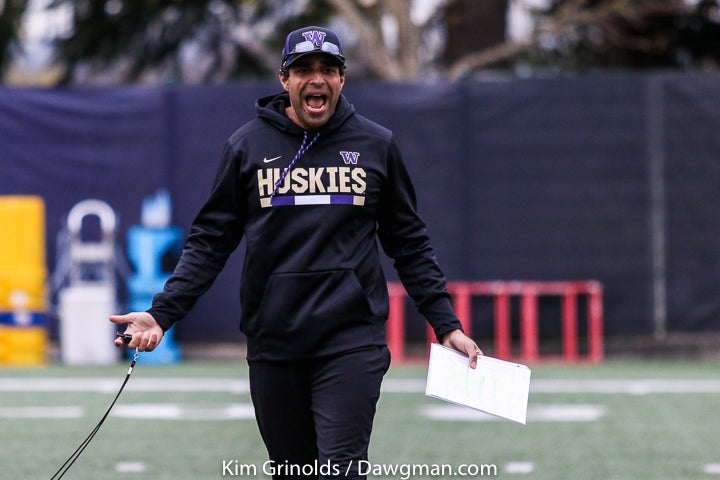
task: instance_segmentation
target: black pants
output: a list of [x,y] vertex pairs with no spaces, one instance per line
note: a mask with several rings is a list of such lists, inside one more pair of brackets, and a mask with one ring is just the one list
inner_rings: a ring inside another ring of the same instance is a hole
[[327,358],[288,362],[249,362],[250,387],[258,426],[274,469],[272,479],[365,479],[358,471],[358,460],[367,460],[369,441],[382,379],[389,366],[390,356],[387,347],[374,347]]

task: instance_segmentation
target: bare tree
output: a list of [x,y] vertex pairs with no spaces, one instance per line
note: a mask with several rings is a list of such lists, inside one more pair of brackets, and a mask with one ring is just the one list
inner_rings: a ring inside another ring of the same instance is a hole
[[[670,66],[677,61],[678,49],[688,48],[687,38],[683,38],[683,24],[693,21],[692,29],[698,29],[698,23],[707,22],[706,29],[720,30],[716,21],[713,27],[711,7],[718,8],[717,2],[704,0],[694,7],[683,0],[556,0],[548,10],[539,14],[536,28],[526,40],[518,42],[504,42],[490,48],[468,54],[450,66],[447,73],[449,78],[457,79],[472,71],[489,67],[504,61],[514,61],[522,57],[536,58],[545,50],[549,52],[546,64],[559,64],[560,48],[547,47],[546,45],[563,46],[571,65],[583,66],[581,51],[594,53],[586,56],[595,67],[614,61],[614,66],[631,67],[645,60],[648,66]],[[702,56],[713,52],[717,62],[720,37],[713,36],[715,42],[704,42],[705,52],[695,52]],[[640,54],[632,57],[628,53]]]
[[27,0],[0,0],[0,76],[4,73],[11,54],[11,46],[17,46],[18,35],[22,18],[27,6]]
[[[364,47],[357,51],[366,57],[365,59],[377,76],[386,80],[399,80],[408,75],[416,75],[420,69],[413,55],[408,55],[406,43],[411,43],[414,48],[410,52],[414,54],[417,50],[418,36],[416,28],[410,23],[410,8],[411,0],[388,0],[364,2],[364,6],[357,2],[350,0],[328,0],[344,20],[348,22],[358,36],[358,43]],[[396,53],[391,52],[384,40],[381,24],[383,15],[389,15],[398,25],[398,39]]]
[[[356,53],[365,56],[364,60],[376,78],[392,81],[417,79],[424,71],[442,69],[441,62],[451,62],[469,52],[502,42],[505,36],[507,0],[448,0],[441,5],[437,12],[426,20],[414,22],[412,14],[413,0],[328,0],[342,18],[349,23],[358,36],[358,43],[364,47]],[[431,45],[425,38],[436,23],[442,23],[445,45]],[[395,26],[396,36],[390,39],[382,27],[389,22]],[[436,49],[435,55],[421,55],[424,50]]]
[[452,0],[445,5],[444,12],[446,31],[446,43],[442,59],[443,66],[451,65],[470,52],[481,51],[504,42],[506,38],[508,6],[508,0],[479,1],[475,0]]
[[[535,27],[525,40],[506,41],[507,4],[524,0],[438,0],[436,11],[424,16],[417,15],[415,0],[204,0],[139,2],[135,0],[51,0],[50,6],[72,8],[74,24],[70,34],[57,39],[57,58],[66,71],[64,83],[147,83],[173,81],[189,83],[216,83],[235,78],[270,77],[276,73],[283,40],[279,34],[309,23],[329,24],[345,30],[342,34],[354,76],[389,81],[415,80],[424,75],[454,80],[487,68],[514,70],[518,65],[563,70],[586,68],[717,68],[720,62],[720,0],[549,0],[549,7],[535,10]],[[9,46],[17,39],[18,26],[28,0],[0,0],[0,69],[8,59]]]

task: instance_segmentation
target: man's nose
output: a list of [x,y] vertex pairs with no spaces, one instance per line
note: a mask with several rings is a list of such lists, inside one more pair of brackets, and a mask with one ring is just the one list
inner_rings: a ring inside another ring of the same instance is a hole
[[324,84],[325,82],[325,78],[321,71],[320,70],[316,70],[312,72],[311,79],[310,79],[312,83],[317,84]]

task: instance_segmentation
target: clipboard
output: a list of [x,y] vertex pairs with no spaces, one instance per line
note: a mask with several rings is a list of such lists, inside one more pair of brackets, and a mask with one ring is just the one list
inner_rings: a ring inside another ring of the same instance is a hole
[[431,347],[425,395],[468,407],[525,425],[526,424],[531,370],[525,365],[509,362],[486,356],[479,357],[476,369],[470,369],[467,355],[433,342]]

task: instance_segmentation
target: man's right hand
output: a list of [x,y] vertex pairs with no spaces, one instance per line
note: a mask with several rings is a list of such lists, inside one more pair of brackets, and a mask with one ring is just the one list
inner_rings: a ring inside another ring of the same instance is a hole
[[[128,325],[124,333],[132,335],[132,339],[127,346],[132,349],[138,349],[138,351],[152,351],[159,345],[164,335],[164,331],[153,317],[148,312],[133,312],[123,315],[110,315],[110,321],[118,325]],[[116,338],[114,344],[119,347],[123,345],[122,338]]]

